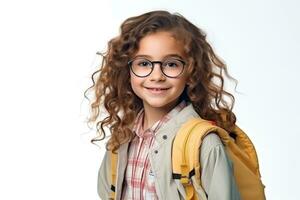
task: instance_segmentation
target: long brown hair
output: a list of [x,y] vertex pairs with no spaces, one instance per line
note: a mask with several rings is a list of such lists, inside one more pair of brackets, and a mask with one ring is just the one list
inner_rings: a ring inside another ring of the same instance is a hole
[[[206,39],[206,33],[202,30],[177,13],[172,14],[167,11],[159,10],[145,13],[141,15],[128,18],[121,25],[120,34],[108,42],[108,48],[106,52],[100,54],[103,59],[99,69],[92,74],[93,85],[86,90],[85,95],[88,90],[92,89],[94,95],[94,99],[91,103],[91,115],[87,123],[96,122],[96,125],[98,137],[92,138],[92,142],[103,140],[106,136],[105,127],[109,128],[111,135],[106,145],[106,149],[111,150],[117,150],[121,144],[130,141],[134,135],[131,130],[135,117],[143,105],[141,100],[133,91],[130,84],[130,72],[127,64],[130,59],[138,50],[139,41],[146,35],[160,31],[167,31],[173,34],[176,39],[181,40],[184,44],[183,48],[188,58],[189,65],[188,72],[189,74],[186,87],[180,98],[192,103],[193,106],[197,113],[204,119],[215,121],[217,125],[230,132],[232,131],[236,121],[235,115],[232,111],[235,99],[233,95],[224,90],[224,83],[223,70],[226,76],[235,81],[237,86],[237,81],[228,74],[226,65],[214,52],[212,48]],[[109,114],[103,119],[98,119],[102,107]],[[225,96],[229,98],[229,102],[225,100]]]

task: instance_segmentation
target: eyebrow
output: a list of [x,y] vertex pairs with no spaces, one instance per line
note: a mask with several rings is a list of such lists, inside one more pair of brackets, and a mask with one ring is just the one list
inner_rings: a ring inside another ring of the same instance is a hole
[[[184,60],[184,58],[178,54],[168,54],[164,56],[163,59],[169,57],[177,57],[183,60]],[[141,57],[152,58],[150,59],[154,58],[149,55],[140,54],[138,56],[137,54],[134,58]]]

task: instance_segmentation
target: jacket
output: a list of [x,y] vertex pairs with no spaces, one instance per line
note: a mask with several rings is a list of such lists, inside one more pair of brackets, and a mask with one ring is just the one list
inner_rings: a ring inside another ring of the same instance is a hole
[[[201,146],[200,152],[201,172],[201,187],[192,176],[192,183],[197,193],[198,197],[202,200],[239,200],[240,198],[239,192],[233,175],[232,163],[228,156],[220,139],[216,134],[212,133],[205,137]],[[179,180],[174,180],[172,177],[172,165],[171,161],[172,143],[175,136],[181,125],[187,120],[194,117],[199,117],[198,113],[194,110],[192,104],[189,104],[174,117],[161,127],[156,134],[156,144],[149,151],[149,158],[151,166],[155,179],[155,188],[159,199],[166,200],[183,200],[185,197],[185,191],[183,186]],[[98,172],[98,176],[97,191],[99,196],[102,200],[106,200],[109,198],[111,182],[110,152],[106,151]],[[129,142],[120,145],[118,152],[116,190],[116,200],[120,200],[121,196],[122,188],[127,162],[127,154]]]

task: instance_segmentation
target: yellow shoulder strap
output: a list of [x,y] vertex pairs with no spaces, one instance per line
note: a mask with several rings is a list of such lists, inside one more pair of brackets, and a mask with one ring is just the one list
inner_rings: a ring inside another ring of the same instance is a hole
[[116,153],[112,153],[114,152],[110,151],[111,161],[111,187],[110,200],[114,200],[115,198],[116,181],[116,177],[117,167],[118,154]]
[[172,156],[173,178],[176,179],[180,179],[180,180],[184,187],[186,192],[186,200],[198,200],[198,198],[194,191],[193,186],[191,182],[191,177],[195,175],[195,178],[198,183],[201,183],[200,178],[200,167],[199,152],[199,148],[202,142],[203,138],[215,128],[214,123],[200,118],[192,118],[182,125],[177,134],[173,142],[172,152]]

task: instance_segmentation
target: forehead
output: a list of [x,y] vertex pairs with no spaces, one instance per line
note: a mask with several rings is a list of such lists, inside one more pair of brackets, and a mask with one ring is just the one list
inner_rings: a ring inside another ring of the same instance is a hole
[[146,56],[150,58],[157,59],[161,59],[167,56],[172,55],[177,55],[182,58],[185,57],[185,54],[182,42],[178,40],[169,32],[163,31],[159,31],[161,32],[152,33],[148,35],[147,35],[140,40],[139,45],[138,51],[135,53],[134,57],[141,56]]

